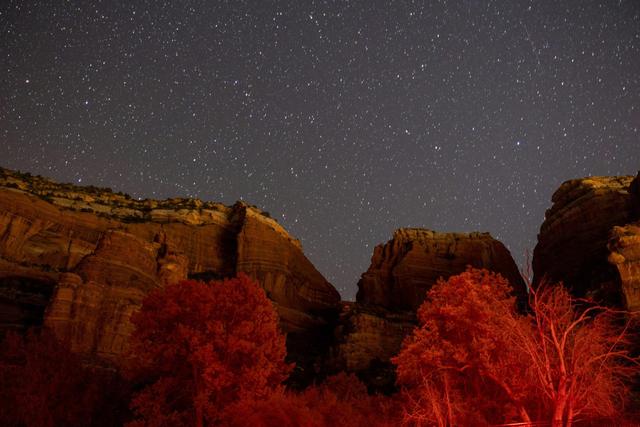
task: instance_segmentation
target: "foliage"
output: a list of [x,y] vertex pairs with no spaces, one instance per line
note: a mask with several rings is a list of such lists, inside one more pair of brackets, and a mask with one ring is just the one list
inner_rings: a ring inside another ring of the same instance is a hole
[[387,397],[369,396],[365,386],[353,374],[349,375],[342,373],[327,379],[323,384],[309,387],[301,393],[289,392],[274,393],[269,399],[250,401],[246,400],[233,405],[228,422],[228,427],[269,427],[273,426],[294,427],[300,426],[315,427],[389,427],[398,425],[398,416],[394,412],[396,405]]
[[495,423],[510,421],[510,415],[524,410],[524,399],[531,389],[527,364],[513,348],[508,331],[504,327],[505,322],[517,321],[515,298],[510,295],[511,290],[507,281],[498,275],[484,270],[469,270],[446,281],[440,280],[429,292],[425,301],[418,311],[420,327],[404,341],[400,354],[392,360],[397,366],[398,382],[405,390],[407,418],[421,425],[431,425],[433,419],[438,421],[433,425],[445,425]]
[[286,352],[284,336],[279,332],[277,315],[262,289],[242,273],[238,278],[206,283],[189,280],[153,292],[147,296],[140,311],[132,319],[136,329],[132,337],[132,351],[136,358],[134,371],[149,383],[135,397],[131,405],[138,418],[131,426],[154,426],[213,425],[224,419],[224,412],[233,402],[249,399],[262,399],[279,390],[290,369],[284,361]]
[[418,425],[475,425],[547,419],[557,426],[569,424],[578,413],[594,417],[610,416],[620,409],[628,390],[625,383],[637,370],[637,364],[629,357],[627,335],[628,323],[619,328],[612,310],[573,300],[569,292],[560,285],[553,286],[545,285],[531,292],[530,311],[527,315],[518,312],[508,282],[497,274],[469,268],[465,273],[441,281],[428,292],[427,298],[418,311],[420,326],[404,343],[400,354],[392,361],[397,365],[398,381],[404,391],[405,421]]
[[31,329],[25,337],[12,333],[7,334],[0,350],[0,418],[5,426],[47,427],[79,425],[90,426],[113,426],[122,424],[122,418],[126,415],[122,410],[122,405],[128,398],[126,394],[127,388],[115,374],[109,372],[83,367],[80,358],[69,351],[68,347],[58,341],[52,333],[46,330],[39,333]]

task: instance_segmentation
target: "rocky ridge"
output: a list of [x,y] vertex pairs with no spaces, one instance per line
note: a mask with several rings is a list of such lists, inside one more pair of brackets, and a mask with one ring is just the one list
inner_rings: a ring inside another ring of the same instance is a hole
[[84,354],[108,360],[117,360],[126,348],[127,338],[131,331],[130,316],[149,290],[186,277],[207,279],[226,277],[244,272],[261,281],[279,313],[283,329],[292,335],[308,333],[327,324],[338,313],[339,293],[328,283],[303,254],[299,241],[290,236],[283,227],[258,209],[241,202],[229,206],[192,199],[138,200],[104,189],[55,183],[46,179],[3,169],[0,173],[0,319],[0,328],[24,327],[44,322],[62,336],[69,338],[74,349]]

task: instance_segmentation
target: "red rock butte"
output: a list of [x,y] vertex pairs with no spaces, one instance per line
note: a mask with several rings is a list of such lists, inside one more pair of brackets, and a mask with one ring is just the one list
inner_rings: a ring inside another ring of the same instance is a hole
[[445,233],[419,228],[403,228],[395,231],[392,239],[385,244],[376,246],[369,269],[363,274],[358,286],[357,302],[364,304],[374,305],[393,310],[417,310],[425,298],[426,292],[439,278],[461,273],[469,266],[491,270],[499,273],[509,280],[518,296],[526,295],[526,287],[517,266],[506,247],[488,233]]
[[386,243],[376,246],[368,269],[359,282],[356,303],[345,303],[335,335],[337,340],[332,350],[330,364],[335,371],[343,370],[360,372],[368,383],[383,389],[392,386],[393,377],[389,359],[399,352],[404,337],[410,333],[416,324],[415,312],[424,300],[427,291],[441,278],[446,278],[464,271],[469,266],[491,270],[499,273],[509,280],[514,287],[514,293],[523,303],[526,296],[526,286],[515,263],[506,247],[487,233],[445,233],[419,228],[403,228],[395,231],[391,240]]

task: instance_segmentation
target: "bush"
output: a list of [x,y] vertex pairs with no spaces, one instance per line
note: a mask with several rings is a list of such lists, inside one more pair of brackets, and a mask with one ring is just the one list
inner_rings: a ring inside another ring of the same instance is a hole
[[79,357],[71,352],[66,345],[58,341],[52,333],[47,330],[40,332],[31,329],[24,337],[14,333],[9,333],[0,347],[0,418],[4,427],[47,427],[62,426],[120,426],[127,415],[128,387],[115,373],[95,368],[84,367]]
[[290,392],[275,393],[267,399],[252,401],[245,400],[237,403],[231,408],[227,423],[228,427],[269,427],[273,426],[292,427],[302,426],[309,427],[384,427],[398,426],[400,418],[393,410],[397,407],[389,398],[377,396],[368,396],[366,387],[355,376],[343,373],[329,378],[320,386],[312,386],[300,393]]

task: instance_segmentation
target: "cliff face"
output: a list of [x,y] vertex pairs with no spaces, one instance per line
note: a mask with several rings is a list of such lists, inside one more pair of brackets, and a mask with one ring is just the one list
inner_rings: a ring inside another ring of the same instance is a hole
[[0,323],[0,328],[23,327],[44,322],[55,329],[58,334],[70,338],[73,347],[85,354],[116,360],[124,350],[131,330],[130,317],[150,290],[187,277],[208,279],[230,276],[242,271],[261,281],[280,314],[283,328],[287,332],[308,332],[327,323],[327,318],[337,312],[340,296],[305,257],[298,241],[293,239],[278,223],[254,208],[240,202],[232,207],[190,199],[150,200],[138,201],[106,190],[53,183],[45,179],[2,170],[0,174]]
[[638,227],[640,223],[640,194],[638,190],[640,175],[635,178],[631,176],[621,177],[593,177],[571,180],[562,184],[552,197],[553,205],[547,212],[538,237],[538,243],[534,251],[533,266],[536,283],[545,275],[552,281],[562,281],[579,296],[589,296],[606,303],[631,309],[640,308],[640,235]]
[[283,232],[274,232],[275,221],[266,222],[256,210],[246,209],[242,211],[241,227],[237,237],[237,269],[256,279],[264,288],[268,297],[275,302],[286,331],[303,331],[311,325],[319,326],[325,323],[321,313],[337,308],[341,296],[324,278],[304,255],[298,242]]
[[422,229],[398,229],[390,241],[375,248],[369,269],[363,274],[358,286],[357,303],[343,306],[339,325],[335,332],[335,344],[332,349],[331,365],[333,370],[346,370],[358,372],[372,385],[381,389],[390,389],[394,382],[393,370],[389,361],[400,350],[403,339],[416,325],[416,310],[424,300],[426,293],[441,277],[445,279],[466,270],[467,265],[491,270],[502,274],[512,283],[516,295],[523,300],[526,294],[526,287],[510,254],[503,244],[493,238],[487,233],[440,233]]
[[363,274],[358,286],[357,301],[362,304],[373,305],[392,310],[416,310],[424,300],[426,292],[441,277],[445,278],[463,272],[467,265],[479,268],[486,268],[501,274],[511,282],[519,296],[526,295],[526,288],[515,263],[506,247],[487,233],[441,233],[423,229],[399,229],[394,234],[392,239],[385,244],[376,246],[369,269]]

